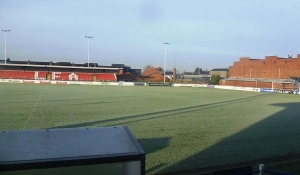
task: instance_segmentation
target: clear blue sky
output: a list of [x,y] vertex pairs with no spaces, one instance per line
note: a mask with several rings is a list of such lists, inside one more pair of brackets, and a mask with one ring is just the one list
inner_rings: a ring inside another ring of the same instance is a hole
[[[169,0],[131,0],[127,1],[93,0],[0,0],[0,29],[11,29],[7,34],[7,56],[14,60],[53,61],[65,61],[79,63],[87,63],[87,42],[86,35],[95,36],[90,41],[90,62],[96,62],[102,65],[110,65],[114,63],[122,63],[132,67],[143,69],[146,65],[159,66],[163,67],[164,61],[164,47],[163,42],[171,42],[167,47],[167,70],[173,68],[176,60],[178,70],[194,71],[197,66],[209,70],[215,68],[227,68],[241,57],[248,56],[252,58],[263,58],[267,55],[277,55],[285,58],[289,53],[295,56],[300,52],[299,40],[300,36],[300,1],[296,0],[190,0],[183,1]],[[0,32],[0,58],[4,59],[4,32]]]

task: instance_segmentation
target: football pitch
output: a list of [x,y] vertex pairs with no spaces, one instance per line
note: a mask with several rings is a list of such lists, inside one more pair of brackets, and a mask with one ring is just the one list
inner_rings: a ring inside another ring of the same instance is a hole
[[[119,126],[128,126],[146,153],[146,174],[152,174],[190,172],[228,165],[233,166],[238,164],[260,162],[280,167],[281,171],[297,174],[300,169],[294,168],[293,164],[299,163],[300,147],[300,96],[296,95],[223,90],[207,88],[177,87],[137,87],[115,86],[69,85],[27,84],[20,84],[0,83],[0,130],[50,129],[59,128],[86,127]],[[281,162],[285,162],[277,165],[273,162]]]

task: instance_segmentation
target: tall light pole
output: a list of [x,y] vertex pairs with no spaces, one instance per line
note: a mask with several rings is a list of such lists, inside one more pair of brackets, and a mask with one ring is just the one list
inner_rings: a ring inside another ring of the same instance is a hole
[[[176,66],[177,58],[175,58],[175,78],[173,77],[174,80],[178,79],[177,78],[177,67]],[[174,72],[173,70],[173,74],[174,76]]]
[[5,61],[5,65],[6,63],[6,33],[10,31],[9,29],[1,29],[1,31],[5,32],[5,60],[4,58]]
[[163,43],[165,46],[165,53],[164,66],[164,84],[165,82],[165,76],[166,62],[166,45],[171,43],[167,42],[163,42]]
[[89,40],[93,38],[93,36],[85,36],[88,40],[88,68],[89,66],[89,49],[90,51],[89,46]]

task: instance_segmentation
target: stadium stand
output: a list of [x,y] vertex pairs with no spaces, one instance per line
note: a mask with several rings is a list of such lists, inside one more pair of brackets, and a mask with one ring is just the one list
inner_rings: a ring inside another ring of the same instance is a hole
[[78,81],[93,81],[93,73],[82,73],[76,72],[78,73],[74,73],[78,76]]
[[38,72],[38,74],[37,75],[35,71],[23,71],[7,70],[0,70],[0,78],[7,79],[23,79],[27,80],[40,79],[45,79],[46,77],[47,72]]
[[105,81],[116,82],[117,80],[116,76],[114,75],[116,74],[109,74],[97,73],[95,74],[97,81]]
[[[51,76],[51,80],[68,81],[93,81],[93,73],[87,73],[77,72],[73,73],[67,72],[53,72]],[[95,76],[97,81],[107,81],[114,82],[116,81],[116,77],[114,74],[102,73],[96,73]]]
[[46,79],[47,73],[48,72],[43,71],[39,71],[38,74],[38,79]]
[[[69,81],[70,80],[69,78],[70,72],[54,72],[56,73],[52,73],[51,76],[51,80],[56,80],[65,81]],[[75,79],[71,79],[72,80],[77,80]]]
[[[47,75],[47,71],[25,71],[5,70],[0,70],[0,78],[7,79],[14,79],[35,80],[45,80]],[[69,72],[50,72],[50,79],[52,80],[67,81],[93,81],[93,73],[87,73],[77,72],[73,73]],[[95,76],[97,81],[105,81],[116,82],[117,80],[115,74],[103,73],[96,73]]]

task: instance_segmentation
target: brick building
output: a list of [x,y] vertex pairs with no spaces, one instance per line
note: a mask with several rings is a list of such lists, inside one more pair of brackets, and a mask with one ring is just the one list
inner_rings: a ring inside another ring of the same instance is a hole
[[265,59],[251,59],[248,57],[240,58],[240,60],[236,62],[234,62],[234,65],[229,67],[229,77],[244,78],[255,78],[278,79],[286,79],[290,77],[300,77],[300,55],[298,54],[296,58],[282,58],[275,56],[266,56]]
[[283,58],[275,56],[266,56],[265,59],[251,59],[247,57],[240,58],[240,61],[234,62],[233,66],[229,66],[229,78],[221,80],[219,85],[238,86],[246,87],[265,88],[270,88],[280,90],[285,90],[289,91],[291,90],[295,90],[299,88],[298,82],[300,75],[300,55],[299,53],[295,59],[290,56],[287,58]]
[[[164,81],[164,77],[162,73],[162,69],[160,67],[156,68],[155,67],[147,66],[146,70],[143,72],[142,73],[142,77],[141,75],[140,81],[151,82],[162,82]],[[166,82],[168,79],[169,78],[166,78]]]

